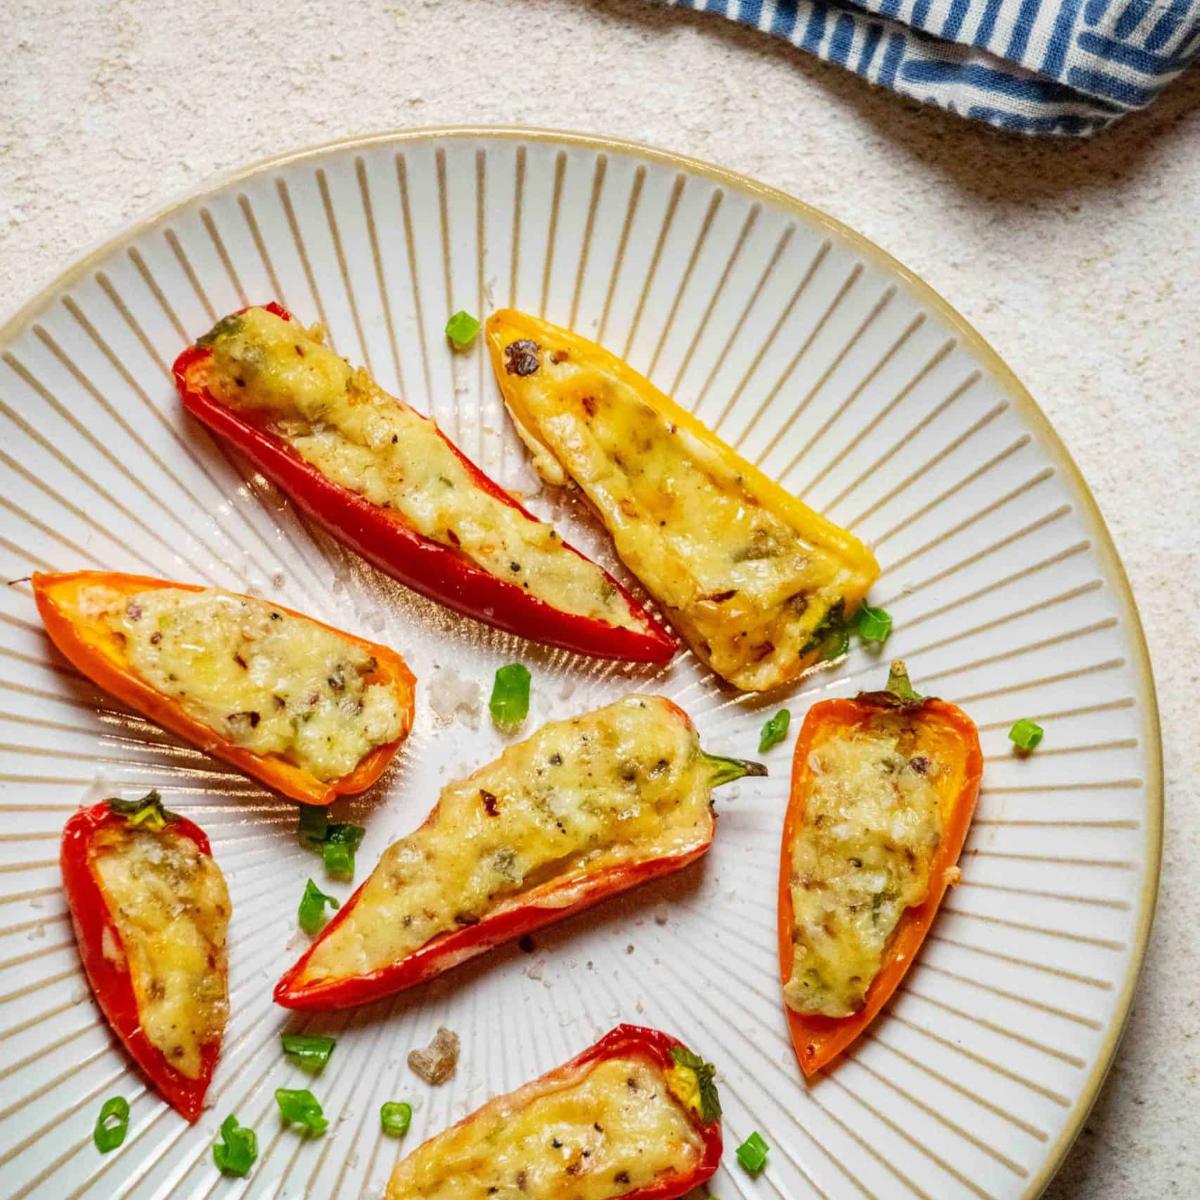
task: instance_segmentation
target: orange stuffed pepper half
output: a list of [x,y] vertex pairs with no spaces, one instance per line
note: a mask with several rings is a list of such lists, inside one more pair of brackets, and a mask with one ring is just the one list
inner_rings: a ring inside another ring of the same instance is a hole
[[401,656],[386,647],[357,638],[269,601],[213,589],[128,574],[85,571],[32,576],[36,602],[49,637],[83,675],[136,711],[300,803],[325,806],[341,795],[362,792],[379,778],[412,728],[415,680]]
[[809,710],[796,743],[790,800],[783,831],[779,882],[778,941],[784,999],[794,1048],[806,1076],[821,1070],[853,1043],[895,992],[929,931],[947,887],[957,881],[959,860],[976,804],[983,769],[976,725],[957,706],[915,694],[902,662],[894,663],[885,691],[820,702]]

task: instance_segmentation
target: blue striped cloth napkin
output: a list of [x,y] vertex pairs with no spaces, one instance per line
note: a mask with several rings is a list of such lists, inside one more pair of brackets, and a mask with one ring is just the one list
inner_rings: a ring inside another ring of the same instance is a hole
[[660,0],[668,5],[714,12],[772,34],[899,93],[1002,128],[1032,134],[1087,136],[1151,102],[1161,89],[1200,55],[1200,0]]

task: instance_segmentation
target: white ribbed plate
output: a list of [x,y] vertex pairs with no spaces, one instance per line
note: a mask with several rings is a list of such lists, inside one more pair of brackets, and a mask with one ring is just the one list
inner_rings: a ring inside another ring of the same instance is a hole
[[[1150,671],[1130,594],[1098,511],[1059,441],[1014,377],[942,301],[869,243],[785,196],[689,160],[599,140],[515,131],[460,130],[380,136],[265,163],[174,206],[90,255],[0,332],[0,569],[11,579],[41,568],[109,567],[256,591],[399,648],[420,677],[417,726],[396,767],[371,797],[342,807],[368,826],[359,879],[390,840],[419,821],[447,776],[492,758],[501,742],[488,726],[438,725],[428,701],[439,663],[488,688],[495,667],[520,656],[534,671],[532,726],[643,686],[678,698],[716,752],[752,755],[768,705],[723,691],[687,654],[659,677],[544,651],[454,617],[398,588],[301,522],[286,502],[182,415],[167,370],[178,350],[228,310],[277,297],[302,319],[325,321],[339,350],[438,420],[490,474],[523,491],[537,486],[503,414],[483,349],[452,356],[441,334],[448,313],[511,304],[575,327],[624,355],[790,488],[874,545],[884,571],[872,594],[896,619],[887,654],[905,656],[919,688],[961,703],[979,723],[988,760],[979,809],[955,890],[897,1000],[840,1068],[811,1087],[803,1083],[784,1030],[774,951],[777,853],[792,741],[769,753],[770,778],[721,793],[718,842],[704,864],[539,936],[532,957],[512,947],[385,1004],[328,1019],[291,1021],[270,1003],[271,984],[303,944],[294,913],[306,876],[324,879],[317,860],[295,845],[295,809],[231,770],[116,708],[48,648],[26,583],[0,589],[0,1042],[0,1190],[8,1197],[378,1196],[395,1156],[485,1100],[543,1072],[622,1019],[670,1029],[719,1064],[729,1151],[711,1190],[721,1197],[1009,1198],[1037,1194],[1080,1126],[1115,1048],[1145,944],[1158,872],[1161,802],[1158,736]],[[232,891],[230,1030],[204,1119],[191,1129],[140,1083],[91,1002],[64,909],[56,860],[61,823],[86,798],[153,787],[208,830]],[[279,1127],[272,1089],[305,1084],[277,1050],[282,1028],[332,1031],[339,1047],[314,1089],[334,1122],[326,1138],[308,1143]],[[258,1130],[261,1156],[249,1182],[220,1180],[209,1156],[216,1125],[231,1111]],[[404,1057],[443,1023],[462,1034],[461,1068],[452,1083],[430,1090],[408,1071]],[[814,677],[787,699],[797,721],[813,699],[880,684],[886,666],[856,645],[843,669]],[[98,1106],[113,1092],[131,1099],[130,1138],[102,1159],[89,1139]],[[530,502],[612,566],[611,550],[568,500],[541,493]],[[380,1139],[379,1103],[409,1097],[418,1109],[405,1142]],[[751,1182],[731,1151],[754,1128],[772,1145],[768,1170]],[[1041,720],[1046,742],[1026,761],[1012,756],[1005,732],[1018,716]]]

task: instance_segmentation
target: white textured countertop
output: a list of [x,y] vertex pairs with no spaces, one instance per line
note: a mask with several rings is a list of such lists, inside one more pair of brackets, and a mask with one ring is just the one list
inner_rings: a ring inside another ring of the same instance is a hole
[[1167,809],[1161,895],[1148,961],[1115,1071],[1048,1197],[1108,1200],[1200,1196],[1200,943],[1195,934],[1200,888],[1199,639],[1196,596],[1200,586],[1200,421],[1196,417],[1200,377],[1200,72],[1183,77],[1155,107],[1089,144],[1017,141],[896,99],[771,40],[712,17],[652,8],[638,0],[432,0],[354,5],[108,0],[95,4],[8,0],[0,72],[0,314],[11,312],[92,244],[213,173],[297,146],[398,126],[468,123],[529,124],[624,136],[704,158],[775,184],[857,227],[923,276],[981,330],[1036,395],[1078,461],[1112,529],[1143,614],[1158,684],[1166,755]]

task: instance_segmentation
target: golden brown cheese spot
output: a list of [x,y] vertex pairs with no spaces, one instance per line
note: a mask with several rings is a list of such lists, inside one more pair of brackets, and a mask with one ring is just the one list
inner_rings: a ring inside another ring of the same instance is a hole
[[386,1200],[610,1200],[695,1169],[703,1152],[700,1137],[682,1108],[671,1099],[662,1070],[645,1059],[628,1057],[586,1066],[563,1081],[539,1091],[537,1084],[490,1104],[466,1122],[431,1139],[398,1165],[389,1182]]
[[255,753],[280,757],[325,781],[350,773],[367,752],[400,736],[403,724],[400,700],[393,687],[369,679],[379,666],[373,656],[358,644],[305,618],[290,615],[263,602],[218,591],[191,592],[166,587],[129,595],[100,585],[85,589],[80,596],[81,610],[123,638],[130,668],[147,684],[178,701],[186,711],[226,740]]
[[213,359],[207,385],[216,398],[229,406],[265,414],[272,429],[304,459],[336,483],[379,506],[396,510],[422,535],[462,553],[492,575],[527,590],[558,609],[625,628],[642,628],[625,598],[600,568],[564,546],[554,530],[478,487],[466,465],[440,435],[434,424],[381,390],[364,370],[356,370],[324,344],[319,329],[309,330],[257,307],[232,320],[212,343]]
[[765,505],[745,480],[742,461],[724,447],[719,451],[649,406],[627,381],[603,367],[550,347],[541,348],[539,370],[507,385],[521,395],[516,417],[541,473],[551,482],[564,482],[563,469],[583,489],[611,532],[621,559],[662,605],[699,656],[719,674],[743,688],[763,690],[795,676],[816,648],[813,637],[831,609],[845,601],[848,587],[861,576],[838,555],[810,541],[787,517]]
[[221,870],[190,839],[174,834],[169,827],[161,832],[105,826],[94,836],[88,859],[120,938],[118,943],[106,928],[105,955],[115,962],[123,957],[128,966],[136,999],[140,1024],[147,1037],[175,1069],[192,1080],[200,1075],[202,1046],[222,1036],[228,1016],[226,969],[226,932],[230,914],[229,897]]
[[315,946],[297,985],[373,971],[407,956],[435,936],[479,921],[503,904],[551,879],[562,880],[622,863],[678,853],[712,837],[711,768],[701,756],[695,729],[666,701],[656,697],[631,696],[598,711],[548,725],[466,779],[447,785],[425,825],[389,847],[365,885],[355,908]]
[[929,890],[931,861],[941,838],[942,820],[937,783],[942,767],[926,754],[915,753],[902,716],[882,714],[850,730],[841,729],[810,751],[811,786],[790,861],[794,954],[791,975],[784,988],[787,1005],[797,1012],[843,1018],[859,1010],[881,964],[888,942],[906,908],[921,903]]

